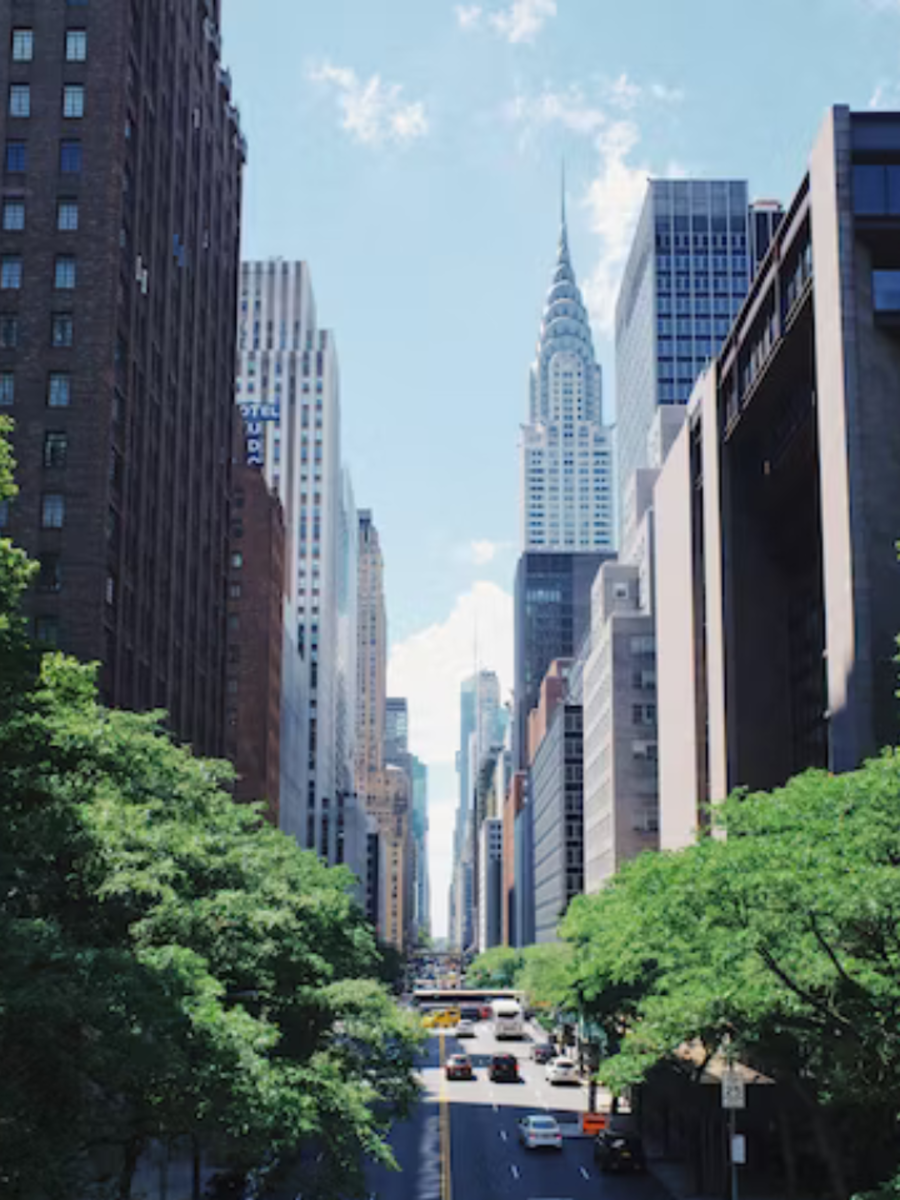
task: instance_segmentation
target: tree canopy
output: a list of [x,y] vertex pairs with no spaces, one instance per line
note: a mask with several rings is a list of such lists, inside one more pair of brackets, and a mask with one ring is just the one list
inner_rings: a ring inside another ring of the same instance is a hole
[[[150,1141],[190,1136],[216,1148],[242,1168],[313,1145],[322,1156],[304,1196],[361,1195],[363,1155],[391,1161],[385,1138],[391,1114],[402,1114],[416,1093],[411,1063],[419,1034],[376,979],[382,966],[372,930],[351,897],[349,872],[329,867],[264,822],[258,807],[235,804],[228,792],[229,766],[196,758],[165,733],[162,714],[108,711],[98,703],[93,669],[57,653],[38,655],[17,609],[32,569],[22,553],[0,539],[0,1051],[4,1085],[0,1090],[0,1192],[14,1200],[47,1200],[102,1188],[128,1198],[136,1159]],[[0,502],[13,496],[9,451],[0,426]]]

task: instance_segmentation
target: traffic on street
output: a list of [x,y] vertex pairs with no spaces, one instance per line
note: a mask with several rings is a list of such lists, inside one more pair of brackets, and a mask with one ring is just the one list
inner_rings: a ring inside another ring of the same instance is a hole
[[[458,1040],[453,1027],[432,1026],[419,1066],[423,1094],[410,1119],[397,1126],[391,1140],[401,1172],[372,1167],[368,1176],[369,1200],[492,1200],[496,1197],[525,1200],[667,1200],[668,1194],[647,1171],[600,1170],[609,1160],[597,1161],[594,1137],[582,1135],[580,1119],[587,1106],[587,1086],[579,1079],[554,1084],[548,1077],[548,1063],[531,1056],[536,1043],[528,1030],[517,1040],[495,1037],[492,1021],[482,1020],[474,1023],[474,1036]],[[518,1082],[491,1081],[491,1059],[511,1055],[515,1056]],[[463,1056],[471,1066],[471,1077],[451,1063],[455,1056]]]

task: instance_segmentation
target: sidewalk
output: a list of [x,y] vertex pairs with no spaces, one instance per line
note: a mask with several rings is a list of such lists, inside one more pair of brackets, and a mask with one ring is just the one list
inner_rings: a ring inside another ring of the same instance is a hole
[[[647,1162],[648,1170],[669,1193],[673,1200],[721,1200],[721,1195],[710,1193],[699,1195],[691,1188],[689,1172],[685,1165],[678,1161],[649,1156]],[[749,1192],[743,1186],[740,1190],[740,1200],[781,1200],[773,1194],[764,1195],[757,1192]]]

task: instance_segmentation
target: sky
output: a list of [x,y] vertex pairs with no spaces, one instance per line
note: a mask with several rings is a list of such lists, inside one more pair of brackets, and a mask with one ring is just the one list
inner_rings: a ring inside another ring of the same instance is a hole
[[900,107],[900,0],[632,0],[485,0],[482,4],[431,0],[223,0],[223,52],[249,144],[244,193],[243,253],[246,258],[277,256],[309,262],[321,328],[334,329],[340,359],[343,448],[359,507],[372,508],[384,551],[390,645],[389,692],[409,699],[411,749],[429,765],[430,857],[434,933],[445,934],[453,820],[459,794],[454,762],[459,728],[459,683],[477,666],[497,670],[505,697],[512,690],[512,586],[517,548],[518,429],[526,414],[528,377],[559,235],[560,163],[565,160],[570,246],[591,316],[604,379],[605,419],[615,419],[612,325],[616,293],[648,175],[748,178],[752,197],[790,200],[802,177],[810,148],[827,106]]

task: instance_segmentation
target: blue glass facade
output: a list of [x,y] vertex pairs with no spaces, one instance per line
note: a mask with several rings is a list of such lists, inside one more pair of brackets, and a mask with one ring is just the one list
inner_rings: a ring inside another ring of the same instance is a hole
[[747,182],[741,181],[651,180],[621,287],[616,312],[617,437],[618,491],[620,498],[634,469],[647,465],[646,440],[657,404],[686,404],[698,374],[720,346],[746,296],[753,264]]

